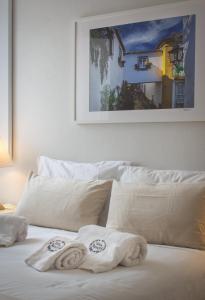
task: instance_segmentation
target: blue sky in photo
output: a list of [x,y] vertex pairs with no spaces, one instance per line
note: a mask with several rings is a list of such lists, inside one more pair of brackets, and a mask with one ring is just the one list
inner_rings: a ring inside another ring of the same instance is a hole
[[171,34],[176,33],[181,33],[183,29],[183,17],[172,17],[174,18],[169,18],[157,20],[142,22],[128,24],[116,26],[114,28],[118,29],[120,35],[123,43],[125,47],[126,51],[151,51],[155,50],[160,43],[164,39],[168,38]]

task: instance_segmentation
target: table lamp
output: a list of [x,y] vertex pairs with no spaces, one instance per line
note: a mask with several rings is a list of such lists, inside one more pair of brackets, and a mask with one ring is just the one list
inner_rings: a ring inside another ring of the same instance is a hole
[[[6,146],[2,139],[0,137],[0,167],[2,167],[8,165],[11,161],[10,157],[7,150]],[[0,202],[0,210],[5,209],[5,208]]]

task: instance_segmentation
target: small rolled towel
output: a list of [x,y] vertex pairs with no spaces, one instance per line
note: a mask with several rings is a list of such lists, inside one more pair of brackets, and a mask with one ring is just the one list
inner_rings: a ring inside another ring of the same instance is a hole
[[46,270],[53,269],[66,270],[73,269],[77,268],[77,267],[84,262],[85,256],[87,252],[86,248],[83,244],[78,241],[69,239],[69,238],[59,236],[55,236],[55,237],[46,242],[42,247],[25,260],[26,264],[41,272],[48,271]]
[[0,215],[0,246],[6,246],[6,247],[10,246],[16,242],[19,242],[24,241],[27,235],[28,225],[26,219],[23,217],[6,214],[2,214],[4,215]]
[[125,254],[122,260],[121,262],[120,260],[120,265],[124,266],[129,267],[135,266],[142,263],[144,260],[146,256],[147,252],[147,244],[145,240],[142,236],[133,234],[133,237],[130,237],[129,241],[127,246],[125,246]]
[[147,252],[147,244],[144,238],[138,235],[128,233],[120,232],[116,230],[102,227],[95,225],[88,225],[80,228],[78,236],[79,241],[83,243],[86,246],[88,253],[83,264],[78,268],[90,270],[96,273],[108,271],[114,268],[120,264],[128,267],[135,266],[143,262],[146,256]]

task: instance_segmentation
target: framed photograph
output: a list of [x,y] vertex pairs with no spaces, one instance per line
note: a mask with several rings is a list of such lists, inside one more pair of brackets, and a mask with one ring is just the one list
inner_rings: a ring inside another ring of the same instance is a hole
[[0,140],[4,143],[5,147],[8,151],[11,158],[12,154],[12,0],[0,0]]
[[205,6],[204,1],[188,1],[117,13],[81,19],[76,22],[76,67],[75,118],[78,123],[149,122],[205,121],[205,86],[204,82],[205,74],[205,61],[204,56],[205,42],[204,36],[205,20],[204,16]]

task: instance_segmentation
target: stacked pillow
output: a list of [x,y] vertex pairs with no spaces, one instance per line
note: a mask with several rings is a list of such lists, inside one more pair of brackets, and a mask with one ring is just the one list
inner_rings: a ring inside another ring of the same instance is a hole
[[[44,156],[40,156],[38,160],[38,174],[41,176],[45,176],[53,178],[64,178],[72,180],[111,180],[119,178],[119,166],[128,166],[135,165],[135,163],[130,161],[102,161],[94,163],[84,163],[80,162],[59,160],[51,158]],[[98,222],[99,225],[104,226],[106,225],[107,218],[109,207],[110,194],[106,201],[103,209],[100,214]]]
[[97,224],[101,212],[108,198],[109,199],[112,182],[104,180],[88,181],[71,180],[63,178],[52,178],[41,176],[31,175],[28,181],[20,203],[17,207],[16,214],[26,217],[29,223],[34,225],[64,229],[72,231],[78,231],[83,226],[91,224]]
[[144,167],[121,166],[119,166],[118,171],[118,180],[125,183],[134,183],[132,182],[139,183],[153,184],[164,183],[188,183],[201,182],[205,182],[205,172],[194,171],[172,170],[155,170]]
[[119,167],[120,172],[119,181],[113,183],[107,226],[108,227],[143,235],[150,243],[189,247],[201,249],[205,249],[205,172],[173,171],[154,170],[138,167]]
[[76,231],[81,227],[90,224],[99,224],[105,227],[107,218],[112,182],[110,179],[117,178],[118,174],[118,166],[129,165],[133,163],[126,161],[105,161],[94,163],[81,163],[70,161],[65,161],[53,159],[47,157],[41,156],[38,162],[38,176],[32,174],[29,178],[22,198],[17,208],[16,214],[25,216],[30,224],[48,227],[51,227]]
[[142,184],[115,182],[113,184],[107,224],[107,228],[114,228],[123,231],[143,235],[149,243],[198,248],[199,249],[205,249],[205,183],[184,183],[148,184]]
[[70,161],[66,161],[49,158],[44,156],[40,156],[38,163],[38,174],[42,176],[53,177],[58,177],[70,179],[85,180],[100,180],[115,179],[119,177],[118,170],[119,166],[128,166],[136,164],[129,161],[102,161],[94,163],[85,163]]

